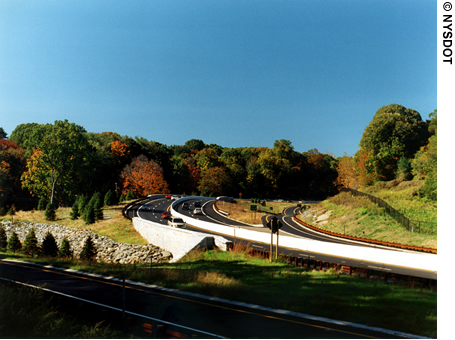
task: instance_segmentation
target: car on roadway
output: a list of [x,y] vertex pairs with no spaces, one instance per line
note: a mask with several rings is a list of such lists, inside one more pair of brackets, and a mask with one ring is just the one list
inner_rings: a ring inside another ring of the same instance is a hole
[[166,194],[165,199],[171,199],[172,196],[171,195],[167,195]]
[[202,215],[203,213],[201,208],[200,207],[196,207],[193,212],[193,215]]
[[177,195],[172,195],[171,198],[171,200],[175,200],[179,199],[179,196]]
[[196,201],[195,203],[194,201],[194,207],[201,207],[201,202],[200,201]]
[[163,219],[168,219],[172,217],[170,216],[172,216],[170,212],[166,211],[164,211],[161,216],[162,216]]
[[185,228],[186,226],[185,222],[181,218],[175,217],[172,216],[168,221],[168,225],[172,227],[181,228]]
[[189,204],[186,202],[182,204],[182,210],[189,210]]

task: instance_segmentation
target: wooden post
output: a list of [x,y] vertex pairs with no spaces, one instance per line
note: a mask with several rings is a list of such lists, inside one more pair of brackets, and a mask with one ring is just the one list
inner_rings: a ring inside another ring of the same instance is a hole
[[278,257],[278,253],[279,241],[278,243],[279,237],[279,230],[277,227],[277,235],[276,250],[276,260]]
[[271,233],[271,237],[270,252],[270,258],[269,256],[270,262],[272,262],[273,256],[273,228],[270,228]]

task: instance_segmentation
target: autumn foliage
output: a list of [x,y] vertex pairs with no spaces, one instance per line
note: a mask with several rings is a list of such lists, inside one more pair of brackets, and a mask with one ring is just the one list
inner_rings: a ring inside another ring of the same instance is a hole
[[149,194],[156,194],[169,192],[168,185],[164,178],[162,169],[155,161],[151,160],[149,161],[146,156],[140,155],[132,160],[132,161],[129,165],[125,166],[120,175],[123,183],[123,188],[122,193],[127,194],[130,190],[138,196],[145,196]]

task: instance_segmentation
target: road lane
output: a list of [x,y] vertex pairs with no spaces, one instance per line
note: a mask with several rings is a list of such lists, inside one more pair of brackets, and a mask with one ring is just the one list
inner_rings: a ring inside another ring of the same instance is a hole
[[[395,332],[385,333],[378,330],[362,328],[357,325],[344,322],[327,322],[321,318],[302,315],[295,313],[286,313],[264,308],[258,308],[242,303],[230,303],[224,300],[152,286],[136,284],[128,281],[125,286],[125,295],[126,299],[125,308],[128,316],[150,318],[154,326],[158,326],[160,319],[163,326],[187,335],[205,338],[210,337],[247,338],[366,338],[386,337],[395,338],[402,335]],[[105,306],[115,308],[118,317],[123,306],[122,282],[102,277],[95,277],[72,272],[64,271],[27,264],[1,260],[0,265],[0,277],[39,286],[45,284],[47,289],[73,296]],[[135,323],[142,325],[143,320]],[[190,329],[200,333],[189,331]]]

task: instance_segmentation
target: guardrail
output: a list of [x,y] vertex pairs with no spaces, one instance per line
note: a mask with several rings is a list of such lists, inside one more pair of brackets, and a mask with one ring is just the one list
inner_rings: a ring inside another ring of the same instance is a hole
[[402,244],[395,243],[391,242],[376,240],[364,238],[348,235],[341,234],[329,231],[315,227],[301,220],[294,214],[294,220],[299,223],[306,227],[319,232],[329,235],[342,238],[373,244],[376,244],[385,246],[398,248],[411,250],[418,251],[433,253],[437,253],[437,249],[433,248],[422,247]]
[[437,223],[433,222],[418,221],[409,219],[401,213],[392,207],[385,201],[379,198],[366,193],[361,192],[351,188],[342,188],[341,191],[349,192],[355,196],[362,196],[367,197],[371,201],[377,204],[381,207],[385,208],[386,213],[387,213],[399,223],[403,225],[407,231],[429,234],[434,234],[437,232],[434,227],[437,227]]

